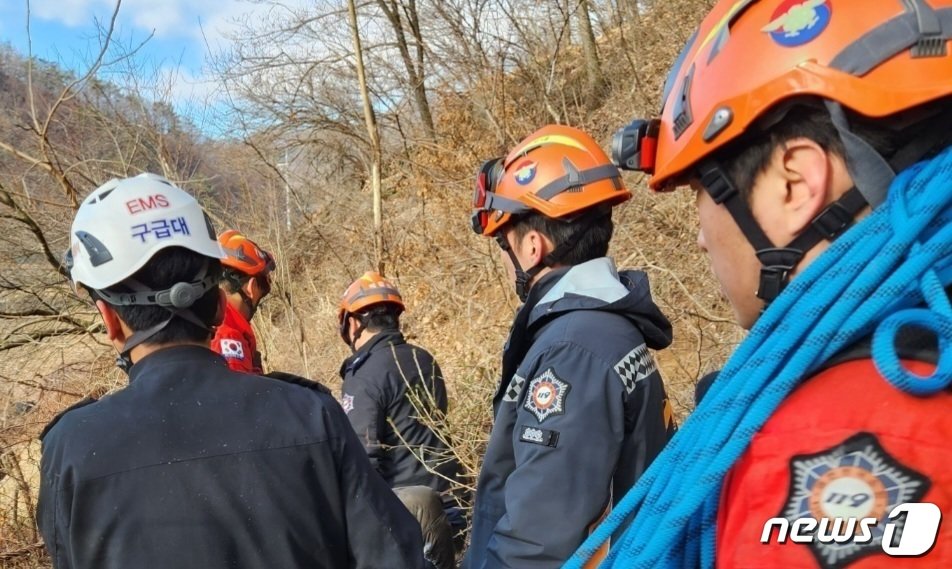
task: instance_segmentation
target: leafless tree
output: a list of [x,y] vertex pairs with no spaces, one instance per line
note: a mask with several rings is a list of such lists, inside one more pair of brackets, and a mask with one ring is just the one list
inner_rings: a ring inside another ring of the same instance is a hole
[[370,169],[371,173],[370,182],[373,199],[373,224],[374,248],[377,270],[382,273],[384,271],[383,260],[382,212],[381,181],[382,153],[375,112],[368,88],[364,63],[363,51],[358,23],[355,0],[348,0],[348,11],[354,48],[354,59],[356,67],[366,126],[371,149]]
[[[377,4],[386,17],[392,28],[397,48],[406,70],[408,86],[412,92],[415,106],[427,138],[432,141],[435,137],[435,129],[426,92],[425,50],[416,0],[377,0]],[[413,43],[413,53],[411,56],[411,47],[407,31]]]

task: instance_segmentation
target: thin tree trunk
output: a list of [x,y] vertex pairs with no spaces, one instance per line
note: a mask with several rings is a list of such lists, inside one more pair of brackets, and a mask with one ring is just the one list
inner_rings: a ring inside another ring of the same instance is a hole
[[599,59],[593,29],[591,24],[589,6],[588,0],[579,0],[579,5],[576,13],[578,20],[585,64],[588,91],[590,101],[597,97],[597,92],[600,88],[601,82],[601,72]]
[[410,29],[416,43],[416,63],[411,56],[404,26],[396,0],[378,0],[378,4],[384,12],[394,31],[397,45],[407,73],[408,84],[412,93],[414,104],[419,115],[427,138],[431,140],[435,139],[435,128],[426,94],[423,61],[424,53],[415,2],[411,1],[408,6],[404,7]]
[[348,10],[355,52],[355,60],[366,126],[370,143],[371,165],[370,171],[373,206],[373,236],[375,263],[379,272],[384,273],[382,222],[381,171],[382,153],[375,114],[372,104],[366,78],[361,41],[358,27],[355,0],[348,0]]

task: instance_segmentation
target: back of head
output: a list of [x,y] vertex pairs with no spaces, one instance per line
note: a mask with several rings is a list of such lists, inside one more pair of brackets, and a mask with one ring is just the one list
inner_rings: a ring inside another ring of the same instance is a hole
[[222,254],[210,220],[193,197],[164,178],[153,174],[144,174],[131,178],[110,180],[92,192],[81,204],[72,225],[66,263],[75,286],[112,305],[133,331],[142,334],[137,342],[165,343],[177,341],[199,341],[207,338],[218,307],[217,284]]
[[[195,322],[188,318],[173,318],[148,338],[147,343],[159,345],[182,343],[204,343],[211,338],[212,330],[220,315],[220,297],[217,287],[211,285],[218,282],[221,270],[219,261],[181,247],[170,247],[157,252],[143,268],[132,276],[132,280],[153,291],[171,290],[180,284],[198,284],[194,289],[197,296],[186,308],[199,322]],[[159,325],[169,319],[170,315],[168,308],[158,305],[114,305],[119,315],[133,331],[143,331]],[[121,296],[136,291],[126,286],[118,285],[93,295],[103,298]],[[209,284],[200,283],[203,279]],[[201,292],[207,286],[207,290]]]

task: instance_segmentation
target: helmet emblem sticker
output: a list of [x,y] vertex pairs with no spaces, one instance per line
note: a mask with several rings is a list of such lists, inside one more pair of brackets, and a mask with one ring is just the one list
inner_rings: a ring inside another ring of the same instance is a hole
[[806,44],[815,39],[824,31],[830,22],[832,10],[830,0],[784,0],[773,13],[770,21],[761,31],[768,33],[775,42],[784,47],[794,47]]
[[[793,456],[790,463],[791,483],[785,506],[779,516],[793,522],[802,518],[824,519],[877,518],[881,523],[893,508],[902,503],[920,501],[930,487],[930,479],[901,463],[886,451],[875,436],[869,433],[858,433],[832,448],[810,455]],[[885,524],[878,523],[872,528],[872,539],[866,543],[811,540],[809,547],[820,566],[825,569],[841,568],[861,557],[882,551]]]
[[536,174],[537,165],[534,161],[526,160],[518,165],[515,171],[515,179],[518,184],[523,185],[529,184],[534,178]]
[[531,412],[537,419],[541,423],[551,416],[564,414],[565,408],[565,399],[571,387],[568,383],[556,376],[553,369],[549,368],[530,382],[528,386],[528,394],[524,403],[524,408]]

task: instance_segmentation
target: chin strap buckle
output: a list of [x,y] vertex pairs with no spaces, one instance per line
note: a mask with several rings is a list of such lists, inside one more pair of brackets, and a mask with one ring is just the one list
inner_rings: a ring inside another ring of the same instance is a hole
[[790,272],[794,269],[803,257],[805,253],[799,249],[789,248],[769,248],[758,250],[756,254],[762,265],[759,286],[756,296],[769,304],[782,292],[788,281]]

